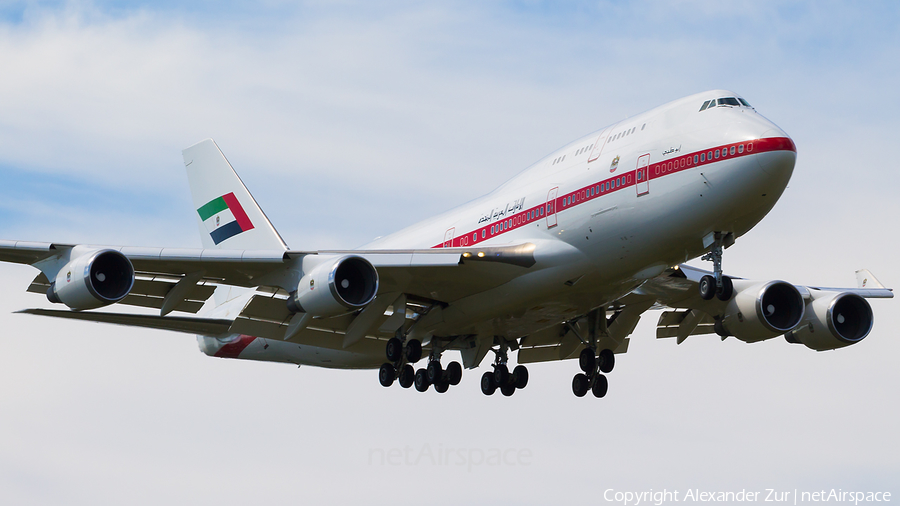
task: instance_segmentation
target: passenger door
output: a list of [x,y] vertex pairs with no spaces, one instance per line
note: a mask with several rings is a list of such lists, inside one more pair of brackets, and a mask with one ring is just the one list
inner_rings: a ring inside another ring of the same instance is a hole
[[546,221],[548,229],[557,226],[556,207],[556,201],[558,193],[558,187],[554,187],[549,191],[545,207]]
[[650,155],[646,154],[638,158],[636,172],[636,190],[638,196],[649,194],[649,165]]

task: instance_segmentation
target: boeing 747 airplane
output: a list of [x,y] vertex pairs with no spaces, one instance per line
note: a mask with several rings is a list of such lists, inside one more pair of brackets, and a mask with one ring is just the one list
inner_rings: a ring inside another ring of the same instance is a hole
[[[631,333],[646,310],[661,309],[656,336],[682,342],[692,335],[713,333],[751,343],[779,337],[821,352],[859,343],[870,333],[874,317],[867,299],[893,297],[867,270],[857,271],[857,288],[802,287],[782,280],[750,280],[724,275],[722,253],[770,212],[787,186],[796,163],[796,146],[789,136],[734,92],[716,90],[685,97],[586,135],[544,157],[495,190],[467,204],[351,251],[301,251],[289,249],[212,139],[182,151],[203,249],[181,249],[0,241],[0,260],[31,265],[40,271],[27,289],[69,309],[24,309],[25,313],[197,334],[200,349],[209,356],[342,368],[378,368],[381,385],[444,392],[489,357],[490,370],[481,375],[481,391],[509,396],[529,383],[527,364],[578,358],[578,369],[571,386],[575,396],[605,396],[616,354],[627,352]],[[133,314],[92,311],[115,303],[160,310]],[[699,256],[713,264],[708,273],[682,264]],[[460,351],[460,361],[441,362],[447,351]],[[513,352],[517,366],[508,365]]]

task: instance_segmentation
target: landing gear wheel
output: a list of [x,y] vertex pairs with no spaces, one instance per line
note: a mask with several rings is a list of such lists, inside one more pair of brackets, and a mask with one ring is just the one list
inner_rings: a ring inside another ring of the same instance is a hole
[[439,393],[444,393],[448,391],[450,385],[448,381],[444,380],[441,380],[434,384],[435,390]]
[[593,371],[596,365],[596,358],[593,350],[589,348],[584,348],[581,352],[579,356],[579,366],[584,373],[589,373]]
[[722,286],[716,292],[716,296],[719,300],[723,301],[727,301],[731,299],[734,291],[732,279],[728,277],[722,276]]
[[705,275],[700,279],[699,286],[699,291],[700,297],[704,300],[711,300],[716,294],[717,287],[715,278],[710,275]]
[[498,386],[502,386],[506,385],[509,381],[509,372],[508,367],[504,364],[500,364],[495,367],[494,372],[494,380]]
[[400,386],[404,388],[408,388],[414,384],[415,378],[415,369],[409,364],[405,364],[401,370],[399,376],[399,382]]
[[595,378],[591,387],[591,391],[595,397],[600,398],[604,397],[608,391],[608,382],[607,377],[601,374]]
[[390,387],[393,383],[395,379],[395,373],[393,365],[389,363],[383,363],[379,370],[379,381],[383,387]]
[[454,361],[449,364],[446,370],[446,376],[451,386],[458,385],[461,380],[462,372],[462,367],[459,363]]
[[612,350],[605,349],[600,352],[599,361],[599,370],[604,373],[610,373],[613,369],[615,365],[615,356]]
[[512,375],[514,384],[517,389],[522,389],[526,387],[528,382],[529,376],[527,368],[523,365],[517,365],[514,369]]
[[413,339],[408,342],[405,349],[406,358],[409,363],[416,363],[421,359],[422,355],[422,346],[420,341]]
[[500,387],[501,392],[503,395],[508,397],[511,396],[515,393],[516,389],[515,385],[513,384],[508,384]]
[[430,384],[427,378],[427,374],[425,369],[421,368],[416,371],[414,378],[414,384],[417,391],[421,392],[425,392],[429,388]]
[[440,362],[437,360],[430,360],[426,367],[426,372],[429,383],[436,384],[440,382],[442,377],[443,373]]
[[490,371],[484,373],[481,379],[481,389],[484,394],[490,396],[496,391],[497,387],[496,383],[494,379],[494,373]]
[[399,338],[395,337],[387,341],[386,347],[386,352],[387,360],[391,362],[397,362],[401,359],[403,350],[403,343]]
[[578,397],[583,397],[587,392],[589,388],[589,381],[586,375],[582,373],[579,373],[574,376],[572,384],[573,393]]

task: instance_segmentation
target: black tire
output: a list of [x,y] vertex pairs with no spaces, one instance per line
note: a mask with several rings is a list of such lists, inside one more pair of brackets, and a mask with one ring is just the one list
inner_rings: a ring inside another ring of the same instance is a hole
[[490,396],[496,391],[497,387],[496,383],[494,379],[494,373],[490,371],[484,373],[481,379],[481,389],[484,394]]
[[573,393],[578,397],[583,397],[587,392],[589,388],[589,381],[586,375],[580,373],[575,375],[573,379],[572,385]]
[[445,380],[442,380],[434,384],[434,387],[437,393],[446,393],[448,390],[450,386],[449,382]]
[[389,363],[383,363],[379,370],[379,381],[383,387],[390,387],[393,383],[395,379],[395,373],[393,365]]
[[579,366],[582,371],[586,373],[590,373],[593,372],[596,366],[596,358],[593,350],[589,348],[584,348],[581,352],[579,356]]
[[403,347],[402,341],[398,338],[394,337],[394,338],[389,339],[386,345],[386,354],[387,360],[393,363],[399,362],[402,357]]
[[730,277],[722,277],[722,287],[716,292],[716,296],[719,300],[724,301],[728,301],[732,298],[734,291],[733,283]]
[[512,374],[513,378],[513,383],[517,389],[524,389],[528,382],[529,374],[527,368],[523,365],[517,365],[514,369]]
[[430,383],[427,378],[427,374],[425,369],[421,368],[416,371],[414,378],[414,384],[417,391],[422,392],[426,392],[430,385]]
[[460,383],[463,371],[460,363],[455,361],[450,363],[446,369],[446,376],[451,386],[457,385]]
[[406,345],[405,350],[406,358],[409,363],[415,363],[419,361],[422,357],[422,348],[421,341],[413,339],[409,341]]
[[498,386],[503,386],[509,383],[510,376],[508,368],[505,364],[500,364],[494,367],[494,380]]
[[428,381],[432,384],[436,384],[440,382],[443,376],[443,371],[439,360],[430,360],[426,367],[426,372]]
[[401,370],[398,379],[399,379],[399,383],[402,388],[408,388],[414,384],[415,380],[415,369],[409,364],[405,364]]
[[716,282],[714,277],[710,275],[705,275],[700,279],[699,284],[699,291],[700,297],[704,300],[711,300],[716,294]]
[[595,378],[591,387],[591,391],[595,397],[600,398],[604,397],[608,391],[608,382],[607,377],[601,374]]
[[515,385],[513,384],[506,384],[508,385],[504,385],[500,388],[502,395],[503,395],[508,397],[513,395],[515,393],[516,389]]
[[610,373],[613,369],[615,365],[615,355],[612,350],[605,349],[600,352],[599,370],[604,373]]

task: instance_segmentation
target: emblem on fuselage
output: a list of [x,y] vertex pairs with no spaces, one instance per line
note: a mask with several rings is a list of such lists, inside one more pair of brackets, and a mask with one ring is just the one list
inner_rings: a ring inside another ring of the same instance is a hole
[[617,155],[612,161],[611,163],[610,170],[611,174],[617,170],[620,159],[621,158]]

